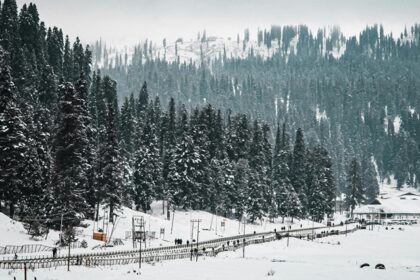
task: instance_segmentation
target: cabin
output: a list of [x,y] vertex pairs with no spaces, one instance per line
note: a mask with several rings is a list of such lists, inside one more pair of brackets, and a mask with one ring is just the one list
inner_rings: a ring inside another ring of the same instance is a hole
[[354,216],[363,219],[372,220],[370,219],[377,220],[391,219],[394,220],[420,220],[420,196],[410,192],[396,196],[392,197],[383,197],[375,199],[368,204],[357,207],[354,211]]

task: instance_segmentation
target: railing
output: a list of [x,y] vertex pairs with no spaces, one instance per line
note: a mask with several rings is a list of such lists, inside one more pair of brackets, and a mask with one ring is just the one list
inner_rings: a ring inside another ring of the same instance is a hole
[[[319,238],[334,234],[342,234],[354,232],[357,228],[346,230],[348,231],[331,230],[332,227],[317,227],[311,228],[258,233],[233,236],[204,241],[198,243],[142,249],[141,262],[152,262],[187,258],[199,256],[214,256],[223,251],[235,250],[244,246],[244,238],[246,247],[247,245],[269,242],[286,237],[291,237],[303,239],[312,239]],[[27,256],[17,259],[11,258],[0,260],[0,269],[22,269],[26,263],[28,268],[48,268],[67,265],[69,260],[71,266],[80,265],[89,266],[126,264],[139,262],[139,250],[122,250],[120,251],[101,252],[78,254],[69,256],[63,255],[59,255],[54,258],[51,255]],[[195,251],[196,247],[199,250]]]
[[8,245],[4,247],[0,247],[0,254],[4,254],[31,253],[41,252],[50,251],[54,248],[49,246],[38,244],[27,244],[25,245]]

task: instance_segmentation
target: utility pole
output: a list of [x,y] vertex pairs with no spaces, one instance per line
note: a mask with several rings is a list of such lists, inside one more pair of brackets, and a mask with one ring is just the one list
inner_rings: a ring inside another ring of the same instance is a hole
[[141,251],[141,245],[142,241],[140,238],[139,243],[139,270],[141,267],[141,258],[142,260],[141,256],[142,252]]
[[198,261],[198,257],[199,243],[199,229],[200,221],[202,220],[198,220],[197,223],[198,224],[197,229],[197,240],[196,244],[197,248],[196,247],[197,252],[196,257],[196,262]]
[[194,226],[196,222],[197,224],[197,233],[196,248],[197,252],[196,253],[196,261],[198,261],[198,249],[199,243],[198,245],[199,231],[199,225],[202,220],[200,219],[192,219],[191,222],[192,229],[191,230],[191,254],[190,259],[192,262],[193,246],[193,236]]
[[27,280],[27,267],[25,262],[24,265],[24,280]]
[[171,235],[173,232],[174,219],[175,211],[175,206],[173,206],[173,212],[171,226]]
[[139,270],[141,267],[142,253],[141,248],[141,244],[144,238],[145,241],[145,225],[144,218],[142,215],[140,218],[139,228],[140,226],[139,235]]
[[71,241],[69,237],[68,246],[68,265],[67,270],[69,273],[70,269],[70,249]]
[[59,243],[61,247],[63,244],[64,239],[63,230],[63,212],[61,215],[60,233],[60,236],[59,234],[60,239],[59,242],[61,243]]
[[314,239],[314,220],[312,220],[312,242]]
[[245,229],[246,223],[246,219],[244,215],[243,218],[243,258],[245,258],[245,233],[246,233]]
[[216,209],[216,218],[215,216],[216,222],[216,224],[215,233],[217,237],[217,231],[218,227],[217,222],[217,207]]
[[192,261],[193,249],[193,236],[194,224],[193,220],[190,220],[191,226],[191,238],[190,245],[191,243],[190,256],[190,261]]

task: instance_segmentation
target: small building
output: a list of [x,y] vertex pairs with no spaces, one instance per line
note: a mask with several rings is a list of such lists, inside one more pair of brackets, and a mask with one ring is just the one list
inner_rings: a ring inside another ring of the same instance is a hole
[[370,219],[377,220],[389,219],[396,220],[420,220],[420,202],[419,195],[412,193],[404,193],[404,194],[392,197],[387,197],[379,198],[375,199],[368,204],[357,207],[354,211],[354,215],[359,218],[370,220]]

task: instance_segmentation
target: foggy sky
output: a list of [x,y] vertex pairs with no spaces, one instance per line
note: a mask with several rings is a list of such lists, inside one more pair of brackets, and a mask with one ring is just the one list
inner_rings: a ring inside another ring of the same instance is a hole
[[[376,23],[384,24],[385,31],[399,33],[407,26],[420,22],[420,0],[289,0],[127,0],[31,0],[37,5],[42,20],[49,26],[57,25],[73,38],[78,34],[83,42],[92,42],[100,38],[112,44],[131,43],[138,42],[147,38],[160,42],[165,37],[169,40],[173,40],[179,37],[192,38],[200,31],[206,29],[207,35],[212,35],[235,38],[238,33],[242,36],[244,28],[250,27],[252,36],[254,36],[258,27],[266,28],[273,24],[278,25],[289,25],[306,24],[314,31],[319,27],[339,25],[346,36],[356,34],[366,26]],[[23,3],[31,1],[18,0],[19,8]]]

